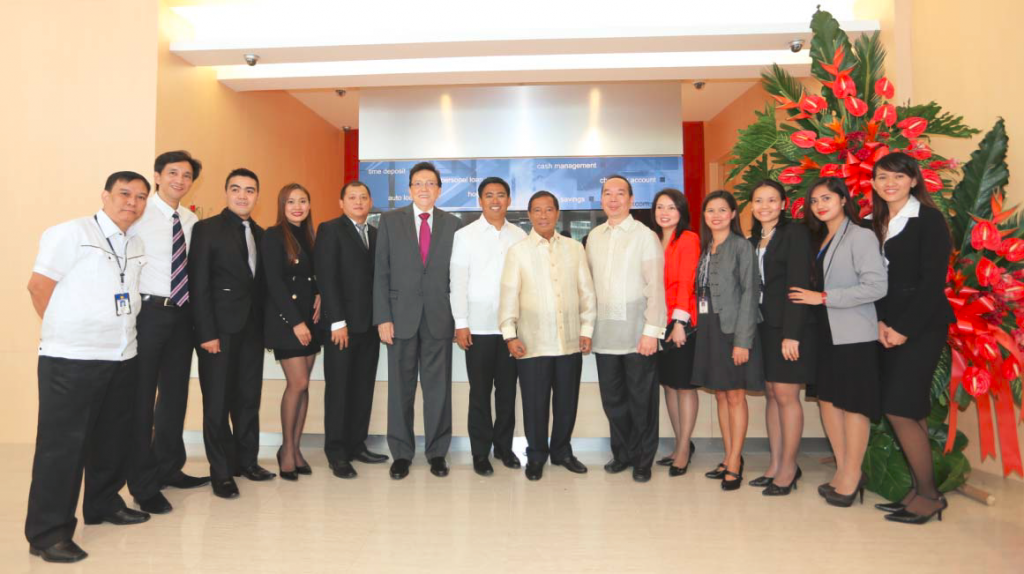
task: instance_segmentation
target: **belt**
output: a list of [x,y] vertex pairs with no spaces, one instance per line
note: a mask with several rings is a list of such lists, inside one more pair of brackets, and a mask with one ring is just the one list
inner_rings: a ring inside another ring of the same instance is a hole
[[[170,298],[145,294],[141,296],[143,303],[150,303],[158,306],[174,308],[179,308]],[[187,301],[185,305],[189,304]]]

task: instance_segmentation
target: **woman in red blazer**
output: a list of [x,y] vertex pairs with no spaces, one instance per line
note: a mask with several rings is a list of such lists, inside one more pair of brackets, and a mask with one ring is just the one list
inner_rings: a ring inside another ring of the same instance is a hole
[[652,209],[652,218],[660,229],[665,261],[664,276],[666,300],[669,322],[662,348],[658,355],[659,378],[664,389],[667,408],[676,439],[676,445],[672,454],[659,460],[658,464],[669,467],[669,476],[680,476],[686,473],[694,448],[690,439],[695,425],[699,403],[696,388],[690,384],[694,359],[696,314],[695,276],[700,254],[700,242],[697,234],[689,230],[690,217],[686,198],[679,190],[668,188],[656,193]]

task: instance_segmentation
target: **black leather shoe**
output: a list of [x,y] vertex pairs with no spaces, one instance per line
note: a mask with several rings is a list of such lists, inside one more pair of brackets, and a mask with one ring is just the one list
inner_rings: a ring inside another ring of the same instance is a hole
[[818,486],[817,489],[818,494],[822,497],[826,497],[828,493],[834,491],[835,489],[830,483],[829,481]]
[[651,478],[652,473],[650,467],[642,468],[638,467],[634,467],[632,474],[632,477],[635,482],[644,483],[648,482]]
[[859,495],[860,503],[863,504],[864,491],[867,483],[867,476],[862,474],[860,479],[856,488],[851,494],[847,495],[842,494],[833,488],[833,489],[825,494],[826,502],[830,505],[838,507],[850,507]]
[[510,451],[506,453],[500,459],[505,467],[511,469],[517,469],[521,468],[521,463],[517,456],[512,452]]
[[221,480],[212,480],[211,482],[213,493],[220,498],[231,499],[239,497],[239,491],[235,482],[232,478]]
[[666,456],[656,461],[655,465],[656,464],[660,466],[671,466],[674,462],[674,458],[671,456]]
[[408,476],[411,461],[407,459],[396,459],[390,467],[390,476],[392,479],[399,480],[403,479]]
[[685,475],[687,473],[689,464],[685,467],[680,468],[675,466],[673,463],[669,467],[669,471],[668,473],[670,477],[676,477]]
[[721,487],[723,491],[733,491],[739,489],[742,483],[742,475],[725,470],[721,483]]
[[541,479],[543,474],[543,470],[544,466],[543,463],[532,463],[528,462],[525,469],[525,474],[527,479],[531,481],[537,481]]
[[81,561],[89,555],[71,540],[64,540],[56,543],[46,548],[41,548],[30,545],[29,551],[31,555],[41,557],[45,562],[64,563],[71,563]]
[[140,500],[136,499],[136,501],[142,511],[152,514],[166,514],[172,511],[173,508],[169,501],[159,492],[154,495],[144,500]]
[[563,467],[570,472],[577,474],[584,474],[588,472],[587,467],[580,462],[575,456],[571,456],[561,461],[556,461],[552,460],[552,464]]
[[282,479],[292,481],[297,481],[299,477],[299,473],[298,468],[294,469],[290,471],[284,471],[281,462],[281,456],[282,450],[280,447],[276,455],[279,467],[279,475]]
[[616,474],[622,472],[630,467],[630,463],[623,462],[613,457],[609,462],[604,465],[604,470],[608,473],[612,474]]
[[351,463],[347,461],[341,461],[331,465],[332,472],[334,476],[343,479],[355,479],[358,475],[355,469]]
[[96,525],[105,522],[116,525],[131,525],[143,523],[150,519],[150,513],[123,508],[115,512],[98,518],[89,519],[85,519],[84,523],[88,525]]
[[494,469],[486,456],[481,457],[473,457],[473,468],[476,473],[481,476],[490,476],[494,474]]
[[312,475],[312,468],[307,464],[305,465],[301,465],[296,467],[296,472],[300,475]]
[[363,451],[353,456],[353,460],[368,464],[379,464],[387,462],[389,458],[387,455],[375,453],[365,449]]
[[429,459],[431,475],[432,474],[437,477],[446,477],[449,472],[449,467],[444,457],[435,457],[430,459]]
[[764,488],[768,486],[773,483],[773,477],[768,477],[762,475],[748,482],[748,486]]
[[180,472],[178,477],[170,481],[165,482],[162,486],[162,488],[170,487],[182,489],[188,489],[195,488],[206,485],[210,482],[210,476],[198,477],[194,477]]
[[895,502],[891,503],[878,503],[873,506],[877,509],[889,513],[895,513],[905,509],[905,505],[899,502]]
[[940,494],[935,500],[921,495],[917,495],[939,504],[938,508],[929,514],[918,515],[905,508],[891,514],[886,515],[885,519],[891,521],[900,523],[921,525],[927,523],[933,516],[937,516],[938,521],[942,522],[942,512],[948,507],[948,503],[945,498]]
[[243,476],[252,481],[267,481],[276,477],[277,475],[265,469],[258,464],[254,464],[237,472],[235,476]]

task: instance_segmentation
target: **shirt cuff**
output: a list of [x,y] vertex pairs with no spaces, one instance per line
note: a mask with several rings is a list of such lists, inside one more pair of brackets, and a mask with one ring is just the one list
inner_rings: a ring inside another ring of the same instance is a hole
[[594,329],[593,325],[581,325],[580,330],[580,336],[583,337],[592,338]]
[[682,309],[675,309],[672,314],[671,319],[685,323],[690,320],[690,314]]
[[515,326],[506,326],[501,328],[501,332],[504,340],[508,340],[517,338],[517,332]]
[[468,319],[464,318],[455,318],[455,328],[460,329],[469,328]]
[[38,265],[33,267],[33,272],[44,276],[54,281],[59,282],[63,278],[63,274],[45,267]]
[[342,329],[346,327],[347,326],[347,322],[343,320],[344,321],[341,321],[335,322],[331,324],[331,330],[334,331]]
[[665,327],[660,327],[649,325],[645,325],[643,331],[643,335],[652,337],[658,339],[663,339],[665,332]]

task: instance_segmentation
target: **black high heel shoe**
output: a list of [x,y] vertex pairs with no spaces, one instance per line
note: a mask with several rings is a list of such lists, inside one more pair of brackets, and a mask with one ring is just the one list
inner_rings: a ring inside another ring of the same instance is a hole
[[911,512],[905,508],[891,514],[886,515],[885,519],[891,521],[908,524],[917,524],[919,525],[927,523],[933,516],[937,516],[938,521],[942,521],[942,512],[948,507],[948,503],[944,496],[940,494],[938,498],[933,499],[919,495],[928,500],[940,503],[940,507],[931,513],[922,515]]
[[[705,477],[712,479],[722,479],[725,475],[727,469],[724,461],[713,470],[705,473]],[[741,455],[741,462],[739,474],[742,475],[743,470],[745,462]]]
[[[727,470],[725,470],[721,483],[721,487],[723,491],[733,491],[739,489],[742,483],[742,473],[737,474]],[[730,476],[733,480],[727,480]]]
[[862,505],[865,487],[868,478],[863,473],[854,492],[848,495],[844,495],[839,493],[834,489],[825,495],[826,502],[830,505],[841,507],[850,507],[859,494],[860,502]]
[[312,471],[311,467],[307,464],[306,465],[296,466],[296,472],[301,475],[311,475]]
[[775,478],[771,477],[768,477],[763,475],[748,482],[749,486],[758,487],[766,487],[772,484]]
[[694,453],[695,447],[692,441],[690,443],[690,449],[686,466],[680,468],[675,466],[674,462],[670,463],[668,473],[670,477],[676,477],[681,476],[686,474]]
[[798,481],[802,476],[802,472],[799,466],[798,466],[793,479],[788,486],[782,486],[772,480],[762,492],[762,495],[767,496],[782,496],[789,495],[792,490],[796,490]]
[[874,505],[875,508],[884,512],[891,513],[895,513],[900,511],[906,508],[905,504],[898,502],[892,502],[890,503],[878,503]]
[[291,471],[284,471],[281,462],[281,453],[283,446],[278,449],[276,457],[279,465],[279,476],[283,479],[293,481],[297,481],[299,477],[298,469]]
[[826,497],[828,493],[833,491],[836,489],[828,482],[818,485],[817,491],[819,495],[824,498]]

